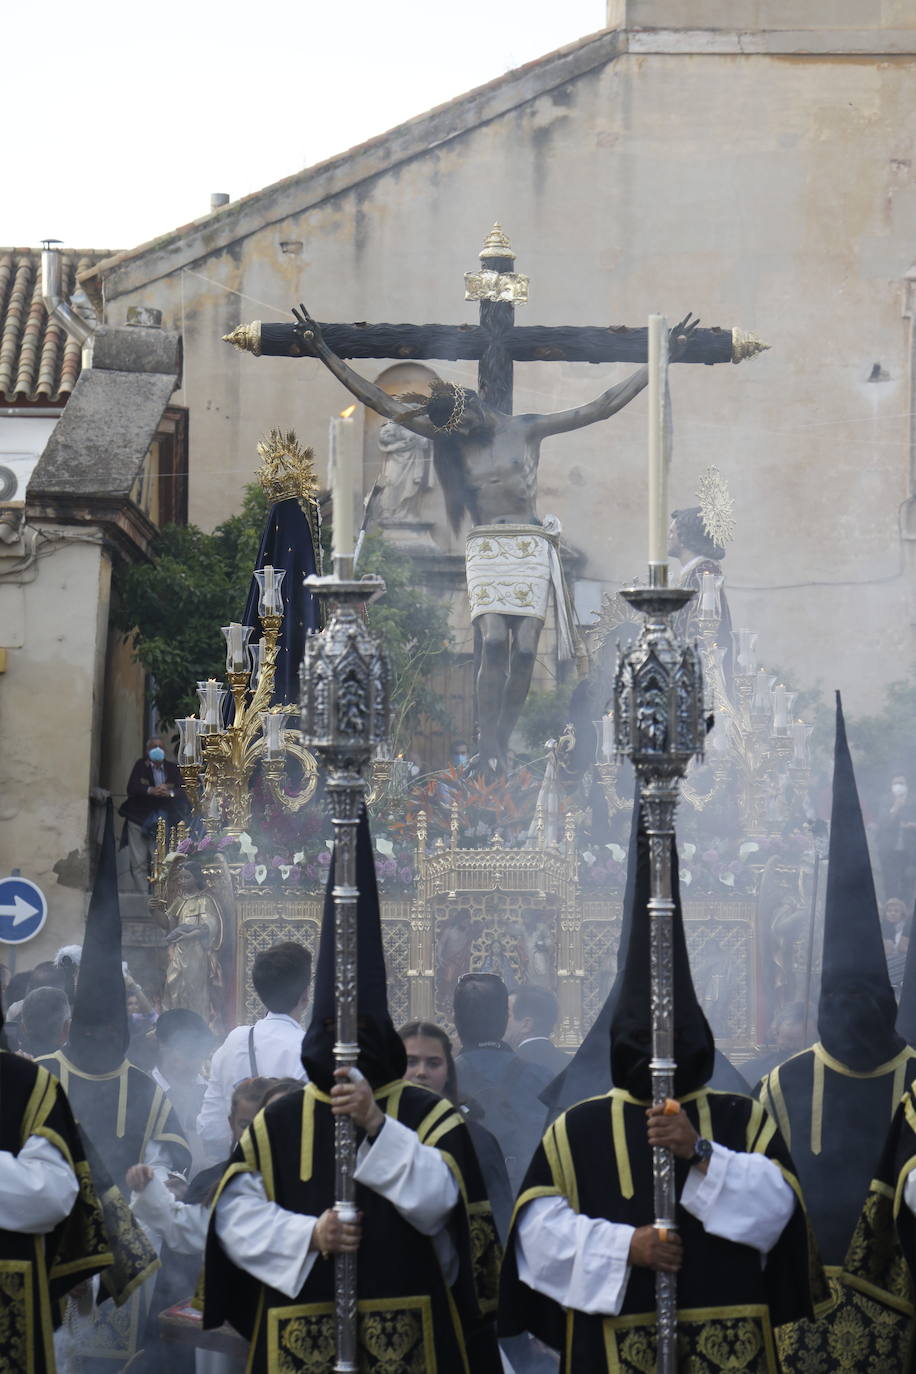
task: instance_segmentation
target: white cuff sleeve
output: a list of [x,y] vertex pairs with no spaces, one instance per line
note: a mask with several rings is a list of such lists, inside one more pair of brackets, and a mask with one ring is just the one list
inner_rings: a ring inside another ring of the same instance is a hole
[[171,1249],[183,1254],[203,1254],[209,1221],[209,1207],[199,1204],[186,1204],[177,1200],[157,1175],[141,1192],[131,1194],[131,1208],[136,1219]]
[[356,1181],[385,1197],[412,1226],[423,1235],[434,1236],[446,1225],[449,1214],[458,1201],[459,1193],[455,1178],[439,1151],[421,1143],[415,1132],[395,1119],[386,1117],[385,1123],[372,1144],[364,1139],[357,1153]]
[[138,1161],[146,1164],[152,1168],[156,1177],[164,1184],[165,1180],[173,1169],[172,1156],[166,1144],[151,1139],[147,1142],[142,1161]]
[[233,1178],[225,1187],[217,1203],[215,1219],[216,1234],[225,1252],[234,1263],[261,1282],[280,1291],[291,1299],[297,1297],[318,1256],[317,1252],[309,1249],[317,1218],[289,1211],[268,1200],[260,1173],[242,1173]]
[[519,1279],[529,1287],[563,1306],[587,1313],[608,1316],[618,1315],[623,1304],[630,1272],[629,1250],[634,1228],[628,1225],[590,1217],[574,1212],[563,1196],[535,1198],[526,1204],[518,1219],[515,1236],[516,1256]]
[[681,1205],[701,1222],[707,1233],[755,1248],[764,1256],[772,1249],[792,1215],[795,1207],[795,1195],[776,1163],[763,1155],[734,1152],[719,1144],[715,1144],[706,1175],[697,1168],[691,1168],[680,1199]]
[[454,1176],[439,1151],[421,1143],[415,1132],[395,1119],[387,1117],[373,1143],[363,1140],[357,1153],[356,1181],[385,1197],[409,1224],[422,1234],[430,1237],[447,1285],[451,1286],[458,1277],[458,1253],[448,1229],[449,1217],[458,1200],[459,1192]]
[[0,1229],[30,1234],[44,1234],[50,1231],[68,1216],[78,1196],[79,1186],[74,1171],[54,1144],[40,1136],[30,1136],[17,1155],[0,1150]]

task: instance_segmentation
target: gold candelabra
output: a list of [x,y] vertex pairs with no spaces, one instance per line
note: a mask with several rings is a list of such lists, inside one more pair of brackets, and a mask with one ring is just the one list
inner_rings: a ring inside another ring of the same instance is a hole
[[[277,656],[283,617],[282,587],[285,571],[267,564],[253,573],[259,588],[258,614],[263,633],[258,643],[251,644],[252,627],[234,622],[222,629],[226,639],[228,691],[216,678],[197,683],[201,714],[177,721],[180,734],[178,759],[185,792],[193,812],[202,820],[209,835],[224,834],[237,839],[251,821],[251,777],[258,766],[273,798],[287,811],[296,812],[310,800],[317,788],[317,764],[314,755],[302,745],[300,730],[286,727],[290,716],[299,712],[297,704],[273,705]],[[261,463],[256,475],[271,504],[296,498],[310,525],[316,557],[320,559],[317,494],[312,450],[300,446],[294,433],[273,429],[257,444]],[[284,786],[290,758],[302,769],[299,790],[290,793]],[[227,696],[231,696],[231,722],[225,722]]]
[[[228,645],[227,662],[228,691],[216,678],[199,683],[200,716],[177,721],[180,733],[179,758],[186,794],[193,810],[201,818],[209,835],[223,834],[236,839],[246,830],[251,818],[251,779],[258,765],[273,797],[285,810],[296,812],[311,799],[317,786],[317,764],[314,755],[302,745],[299,730],[286,727],[288,718],[299,710],[292,704],[270,706],[274,693],[277,653],[283,617],[280,590],[283,574],[268,566],[255,572],[261,589],[259,616],[263,634],[258,646],[248,644],[252,628],[234,623],[224,629]],[[297,760],[302,772],[301,786],[293,793],[283,787],[290,758]],[[224,724],[225,701],[231,693],[231,723]]]

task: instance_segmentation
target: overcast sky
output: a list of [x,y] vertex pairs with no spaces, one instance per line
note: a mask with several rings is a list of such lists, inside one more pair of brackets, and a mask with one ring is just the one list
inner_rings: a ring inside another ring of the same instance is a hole
[[159,0],[154,4],[107,0],[44,0],[39,6],[11,6],[4,18],[3,102],[7,158],[0,204],[0,245],[35,246],[47,236],[76,248],[130,248],[208,212],[210,192],[227,192],[233,200],[352,146],[461,93],[603,27],[606,0],[330,0],[272,0],[243,4],[236,0]]

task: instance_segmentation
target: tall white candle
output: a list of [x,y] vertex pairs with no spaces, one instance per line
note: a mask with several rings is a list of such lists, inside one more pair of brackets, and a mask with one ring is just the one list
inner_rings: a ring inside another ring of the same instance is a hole
[[331,452],[334,552],[335,557],[352,555],[354,550],[354,500],[355,456],[357,429],[354,404],[331,421]]
[[649,407],[648,484],[649,528],[649,564],[667,565],[668,498],[667,446],[665,428],[665,400],[668,353],[668,332],[665,317],[653,313],[648,320],[648,403]]
[[263,601],[266,614],[276,613],[275,574],[273,565],[265,564],[263,571]]
[[786,687],[782,684],[778,684],[773,693],[773,731],[786,731],[788,724],[788,705]]

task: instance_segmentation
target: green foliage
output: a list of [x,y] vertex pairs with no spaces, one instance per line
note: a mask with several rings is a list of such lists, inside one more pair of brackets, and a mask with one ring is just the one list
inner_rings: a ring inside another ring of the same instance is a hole
[[446,666],[450,643],[447,609],[444,605],[417,587],[414,564],[378,535],[365,538],[358,569],[358,574],[376,573],[386,582],[386,594],[368,608],[368,620],[372,629],[382,636],[391,667],[393,688],[392,693],[390,738],[393,754],[408,753],[412,734],[424,717],[447,727],[448,720],[443,701],[430,679],[434,669]]
[[[136,658],[153,677],[156,709],[165,723],[197,710],[196,682],[209,677],[224,678],[225,648],[219,628],[242,615],[268,505],[258,483],[248,485],[241,511],[208,534],[195,526],[163,528],[157,542],[154,563],[124,568],[117,574],[115,624],[131,641]],[[370,624],[383,635],[394,677],[391,737],[395,752],[407,752],[412,731],[423,715],[446,725],[444,707],[429,681],[432,670],[446,661],[449,645],[448,613],[440,603],[416,588],[411,561],[374,535],[365,540],[359,573],[375,572],[384,578],[388,591],[369,611]]]
[[207,533],[195,526],[164,526],[156,543],[154,563],[122,568],[115,576],[116,604],[114,623],[131,641],[135,656],[154,680],[153,701],[164,723],[197,711],[196,681],[225,675],[225,648],[219,627],[242,615],[267,509],[265,494],[257,483],[248,484],[241,512]]

